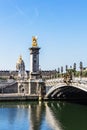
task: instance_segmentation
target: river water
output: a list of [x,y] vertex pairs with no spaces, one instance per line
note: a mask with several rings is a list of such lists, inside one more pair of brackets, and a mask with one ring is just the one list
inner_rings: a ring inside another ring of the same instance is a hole
[[11,103],[13,102],[0,103],[0,130],[87,130],[87,107],[86,105],[82,105],[71,103],[73,104],[69,103],[56,101],[54,102],[17,102]]

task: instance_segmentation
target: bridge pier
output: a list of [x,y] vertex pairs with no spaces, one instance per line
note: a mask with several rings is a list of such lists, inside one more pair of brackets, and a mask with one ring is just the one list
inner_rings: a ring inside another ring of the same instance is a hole
[[39,96],[39,100],[41,100],[43,97],[44,93],[45,89],[44,91],[45,87],[44,82],[42,78],[41,77],[40,71],[39,68],[39,52],[40,48],[38,46],[36,37],[32,37],[32,46],[33,47],[29,48],[30,52],[30,74],[29,78],[30,76],[29,83],[29,95],[30,95],[34,94]]

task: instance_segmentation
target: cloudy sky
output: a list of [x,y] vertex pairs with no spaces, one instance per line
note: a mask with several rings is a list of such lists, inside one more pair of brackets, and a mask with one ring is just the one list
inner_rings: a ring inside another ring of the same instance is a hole
[[33,36],[37,36],[38,38],[38,44],[41,48],[40,53],[40,65],[43,70],[49,70],[56,69],[61,66],[70,65],[68,66],[73,65],[74,61],[79,67],[79,62],[82,61],[84,66],[87,66],[87,0],[0,0],[0,70],[15,70],[16,68],[16,62],[19,56],[22,55],[24,61],[26,66],[26,69],[29,70],[30,63],[29,60],[30,57],[28,48],[31,47],[32,37]]

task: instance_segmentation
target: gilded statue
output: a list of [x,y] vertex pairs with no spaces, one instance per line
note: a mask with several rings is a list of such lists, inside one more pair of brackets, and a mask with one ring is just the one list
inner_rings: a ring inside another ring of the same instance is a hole
[[37,47],[37,39],[34,35],[32,38],[32,45],[33,47]]

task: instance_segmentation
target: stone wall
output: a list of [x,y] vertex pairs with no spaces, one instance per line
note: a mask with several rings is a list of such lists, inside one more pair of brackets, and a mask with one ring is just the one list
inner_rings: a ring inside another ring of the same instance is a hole
[[18,91],[18,84],[16,83],[10,86],[8,86],[4,88],[5,87],[1,88],[0,89],[0,93],[17,93]]

